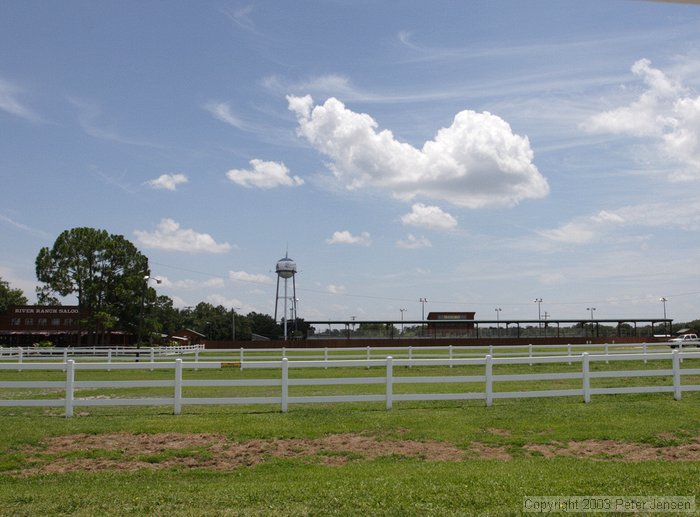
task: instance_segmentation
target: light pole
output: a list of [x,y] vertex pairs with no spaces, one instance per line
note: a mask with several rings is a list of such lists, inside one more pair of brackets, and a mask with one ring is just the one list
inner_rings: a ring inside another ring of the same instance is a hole
[[543,302],[542,298],[535,298],[533,302],[538,304],[538,327],[540,330],[540,334],[541,332],[541,303]]
[[404,333],[404,323],[403,325],[404,317],[404,312],[408,309],[404,308],[400,308],[401,316],[401,335],[405,334]]
[[146,293],[148,288],[148,281],[152,279],[158,284],[162,283],[162,279],[155,277],[151,277],[148,275],[143,276],[143,281],[140,312],[139,317],[139,323],[137,337],[137,350],[136,359],[138,362],[140,355],[141,339],[142,339],[145,302]]
[[419,301],[422,305],[422,320],[425,320],[425,303],[427,303],[429,301],[425,298],[419,298]]
[[665,297],[662,297],[658,300],[661,301],[663,305],[663,309],[664,327],[666,330],[666,335],[670,334],[668,326],[668,322],[666,321],[667,317],[666,306],[666,302],[669,300]]
[[500,308],[496,308],[493,310],[495,310],[497,322],[497,335],[500,336],[500,312],[503,310]]
[[594,307],[590,307],[586,309],[590,312],[590,316],[592,327],[591,335],[593,336],[593,327],[594,311],[597,309]]
[[240,307],[232,307],[232,341],[236,342],[235,341],[236,339],[235,320],[235,312],[236,310],[240,310]]

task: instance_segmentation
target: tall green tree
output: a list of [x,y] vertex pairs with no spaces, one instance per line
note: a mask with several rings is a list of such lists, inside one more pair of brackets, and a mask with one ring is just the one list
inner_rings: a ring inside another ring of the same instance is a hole
[[246,317],[246,318],[250,325],[251,333],[261,335],[273,339],[279,338],[283,333],[283,331],[279,324],[276,323],[273,317],[268,315],[254,312],[250,312]]
[[105,230],[84,227],[63,231],[51,248],[41,248],[36,260],[36,278],[45,285],[37,288],[38,298],[75,295],[81,308],[89,314],[87,328],[94,332],[116,329],[134,332],[138,327],[144,293],[148,288],[144,278],[149,275],[148,259],[129,241],[120,235],[111,235]]
[[26,305],[28,301],[22,290],[17,288],[12,288],[9,283],[0,277],[0,313],[5,312],[11,305]]

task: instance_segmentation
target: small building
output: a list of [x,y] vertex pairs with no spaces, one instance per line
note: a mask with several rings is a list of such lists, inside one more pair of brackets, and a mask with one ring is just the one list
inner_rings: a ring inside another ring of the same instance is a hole
[[468,334],[474,331],[475,326],[473,322],[475,316],[475,312],[430,312],[427,317],[428,323],[428,330],[431,335],[448,336],[456,336]]
[[206,336],[194,330],[185,328],[178,331],[174,333],[169,338],[176,341],[182,345],[193,345],[202,343],[205,340]]
[[49,306],[24,305],[20,306],[10,306],[6,312],[0,315],[0,344],[7,346],[30,346],[37,342],[48,341],[55,346],[69,346],[79,344],[84,331],[81,327],[81,320],[87,319],[87,314],[81,311],[78,306]]

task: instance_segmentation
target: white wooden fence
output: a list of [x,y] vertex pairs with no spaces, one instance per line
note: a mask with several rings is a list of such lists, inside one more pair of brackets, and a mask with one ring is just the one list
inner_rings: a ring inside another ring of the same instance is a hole
[[[598,344],[555,344],[549,345],[461,346],[457,345],[439,346],[361,347],[344,347],[306,348],[294,347],[214,349],[206,350],[204,345],[194,345],[167,347],[145,347],[138,349],[130,347],[101,348],[97,347],[40,348],[34,347],[0,347],[0,361],[23,361],[52,360],[66,362],[69,358],[80,362],[104,358],[109,363],[115,361],[133,361],[137,355],[142,360],[154,361],[178,355],[192,355],[195,362],[202,360],[236,361],[241,362],[279,360],[287,357],[290,361],[305,360],[343,360],[354,359],[361,360],[382,359],[390,355],[395,359],[450,359],[480,357],[487,355],[502,357],[570,356],[587,352],[593,354],[643,354],[670,351],[670,343],[664,342],[649,343],[642,342],[619,344],[614,343]],[[679,351],[692,351],[698,348],[680,345]]]
[[[384,402],[388,411],[396,401],[483,400],[490,407],[495,399],[572,396],[579,396],[587,404],[593,395],[643,393],[671,393],[679,401],[683,391],[700,391],[700,384],[682,384],[682,376],[700,375],[700,368],[684,368],[681,359],[700,359],[700,352],[673,352],[649,354],[590,354],[585,351],[582,355],[538,357],[493,357],[449,359],[395,359],[391,357],[367,360],[291,361],[287,358],[278,361],[248,362],[243,366],[247,369],[281,370],[279,378],[207,380],[183,379],[183,369],[215,369],[242,366],[237,363],[205,361],[195,362],[179,359],[167,362],[109,363],[78,363],[71,359],[63,363],[0,363],[0,371],[21,368],[25,370],[65,370],[65,381],[0,381],[0,389],[51,389],[65,391],[64,399],[0,399],[0,406],[65,407],[65,416],[73,417],[75,407],[106,406],[154,406],[171,405],[175,414],[180,414],[184,405],[235,404],[276,404],[286,413],[290,404],[358,402]],[[174,370],[173,380],[111,380],[103,381],[75,380],[76,370],[149,370],[153,368]],[[183,387],[279,387],[279,395],[252,397],[183,397]],[[330,367],[380,367],[385,371],[382,376],[333,378],[289,378],[289,369],[309,369]],[[148,388],[165,387],[173,390],[171,397],[138,398],[76,398],[76,390],[114,388]],[[323,395],[289,395],[289,388],[297,386],[384,385],[384,394]],[[396,366],[481,366],[484,372],[476,375],[398,376],[393,372]],[[569,389],[515,391],[499,391],[493,388],[496,383],[518,381],[552,381],[577,380],[580,387]],[[480,384],[484,388],[477,391],[458,391],[447,393],[395,393],[394,386],[398,384],[416,385],[441,383]],[[581,370],[549,373],[496,374],[493,368],[502,365],[530,365],[547,363],[566,364],[581,363]],[[591,379],[635,377],[671,377],[671,384],[640,386],[591,387]],[[657,369],[611,370],[592,371],[591,365],[597,362],[623,362],[648,360],[667,361],[668,367]]]
[[120,346],[107,348],[103,347],[0,347],[0,360],[15,361],[21,363],[27,360],[55,360],[65,362],[70,358],[77,360],[93,360],[97,358],[105,358],[107,362],[118,361],[132,361],[137,357],[153,361],[159,358],[170,358],[177,355],[198,354],[206,348],[201,344],[189,345],[165,346],[136,348],[131,346],[127,347]]
[[[200,353],[209,360],[221,360],[225,361],[236,360],[243,364],[248,361],[266,361],[287,358],[291,361],[306,360],[318,360],[327,361],[336,359],[343,360],[352,359],[363,360],[382,359],[390,355],[395,359],[437,359],[482,358],[487,355],[502,357],[512,357],[565,356],[578,355],[584,352],[607,355],[612,354],[635,354],[666,353],[670,351],[670,342],[656,342],[652,343],[640,342],[638,343],[572,344],[568,343],[545,345],[504,345],[472,346],[449,345],[445,346],[349,347],[302,348],[298,347],[214,349],[195,353],[195,361],[199,359]],[[682,352],[696,350],[696,346],[684,346],[677,347]]]

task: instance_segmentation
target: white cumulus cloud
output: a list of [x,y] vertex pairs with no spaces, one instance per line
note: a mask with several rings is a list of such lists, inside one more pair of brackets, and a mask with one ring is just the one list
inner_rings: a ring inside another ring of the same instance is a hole
[[410,200],[419,195],[444,200],[459,206],[474,208],[497,205],[512,206],[525,199],[545,197],[549,191],[548,183],[532,162],[533,154],[527,138],[514,134],[507,122],[492,113],[466,110],[457,114],[449,127],[440,129],[433,140],[428,141],[419,149],[409,144],[398,141],[390,130],[377,130],[378,124],[370,115],[351,111],[335,98],[330,98],[322,105],[314,106],[313,99],[309,95],[302,97],[288,96],[289,109],[295,113],[299,123],[298,134],[309,141],[318,151],[331,158],[330,169],[338,180],[349,189],[371,188],[385,188],[399,199]]
[[609,110],[595,115],[584,122],[583,127],[591,132],[615,134],[649,138],[656,142],[659,150],[666,156],[683,165],[685,169],[672,174],[671,179],[677,180],[700,179],[700,96],[694,96],[679,82],[668,77],[663,71],[653,68],[649,59],[640,59],[632,67],[632,72],[641,78],[646,88],[636,99],[628,105]]
[[176,190],[179,184],[187,183],[188,179],[186,175],[182,174],[163,174],[157,178],[146,182],[150,186],[155,189],[162,189],[174,191]]
[[364,246],[371,246],[371,238],[369,232],[363,232],[359,235],[354,235],[346,230],[344,231],[337,231],[333,233],[332,237],[325,241],[329,244],[346,244]]
[[437,206],[427,206],[421,203],[417,203],[412,206],[412,211],[402,216],[401,220],[403,224],[407,225],[423,227],[434,229],[447,230],[451,230],[457,226],[457,220],[451,215],[445,212]]
[[263,274],[256,274],[250,273],[243,271],[229,271],[229,278],[234,281],[243,282],[262,284],[269,284],[273,283],[273,279],[268,276]]
[[184,229],[180,227],[179,223],[169,218],[165,218],[160,222],[155,230],[151,232],[139,230],[135,230],[134,233],[137,237],[138,242],[147,248],[154,249],[159,249],[169,251],[180,251],[192,253],[222,253],[231,250],[231,245],[227,243],[217,243],[211,235],[204,233],[199,233],[191,229]]
[[330,284],[326,286],[326,291],[330,294],[344,294],[348,291],[347,290],[345,286],[339,285]]
[[254,159],[250,161],[251,169],[233,169],[228,171],[226,175],[231,182],[244,187],[255,187],[265,189],[274,188],[280,186],[301,186],[304,182],[299,176],[289,176],[289,170],[283,163]]
[[403,249],[418,249],[432,247],[432,243],[428,239],[423,236],[417,237],[412,234],[408,234],[407,239],[397,241],[396,246]]

